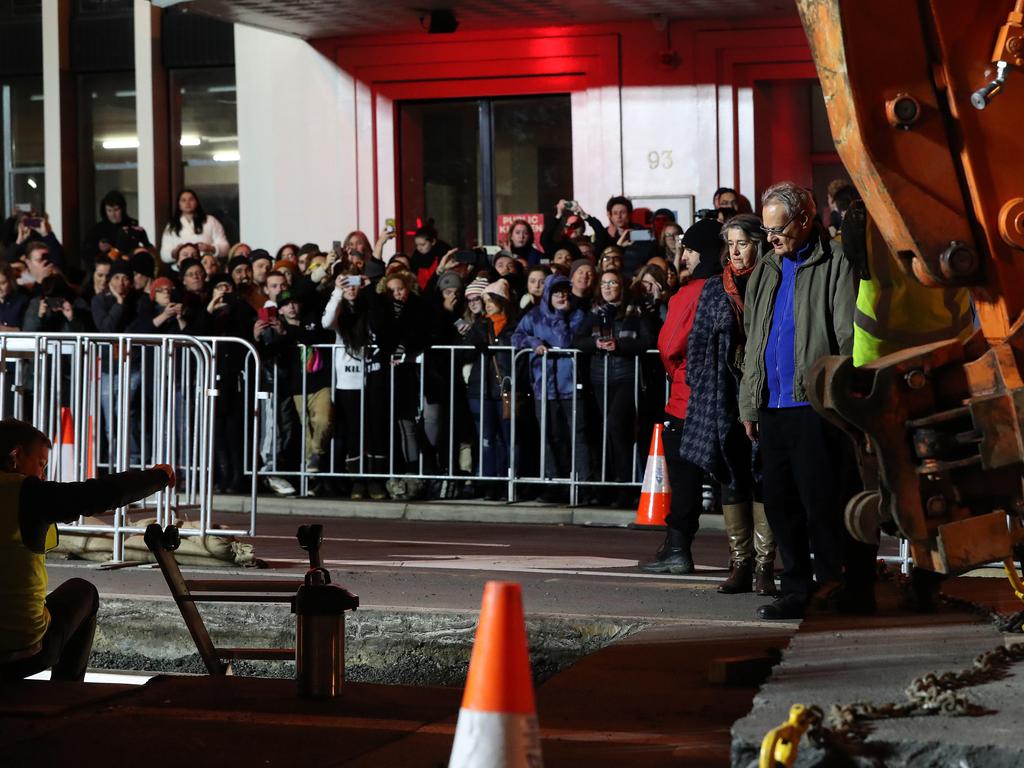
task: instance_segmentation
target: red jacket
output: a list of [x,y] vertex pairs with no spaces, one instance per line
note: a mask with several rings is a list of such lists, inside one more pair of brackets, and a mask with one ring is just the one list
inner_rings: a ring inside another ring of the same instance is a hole
[[658,337],[658,347],[666,373],[671,382],[668,402],[665,408],[667,414],[681,419],[685,419],[690,393],[690,389],[686,382],[686,357],[688,340],[693,324],[699,297],[706,279],[691,279],[669,300],[667,316]]

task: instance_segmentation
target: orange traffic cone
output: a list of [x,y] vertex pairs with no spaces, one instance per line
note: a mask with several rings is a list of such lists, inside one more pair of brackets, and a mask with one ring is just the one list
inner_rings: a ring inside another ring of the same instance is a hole
[[664,526],[670,507],[672,493],[667,474],[667,468],[663,444],[663,424],[656,423],[653,430],[648,459],[645,470],[641,492],[641,496],[634,525],[643,526]]
[[63,482],[75,481],[74,450],[74,428],[72,414],[69,407],[61,407],[61,425],[59,439],[55,441],[58,447],[58,475],[57,480]]
[[449,768],[538,768],[543,766],[523,615],[520,584],[510,582],[490,581],[486,585],[462,703],[459,714]]

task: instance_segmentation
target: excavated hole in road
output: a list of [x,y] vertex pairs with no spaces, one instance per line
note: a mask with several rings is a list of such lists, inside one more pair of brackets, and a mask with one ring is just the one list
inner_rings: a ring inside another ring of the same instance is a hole
[[[393,610],[384,611],[362,608],[346,614],[346,679],[351,681],[428,686],[461,686],[465,681],[478,615],[468,612]],[[164,600],[102,599],[91,665],[95,669],[204,674],[205,670],[175,604]],[[626,619],[574,617],[528,617],[526,624],[534,680],[541,683],[585,656],[649,626],[645,622]],[[286,604],[227,604],[205,604],[199,607],[215,644],[226,647],[293,647],[295,619]],[[294,677],[294,663],[242,661],[235,664],[237,674],[270,677]]]

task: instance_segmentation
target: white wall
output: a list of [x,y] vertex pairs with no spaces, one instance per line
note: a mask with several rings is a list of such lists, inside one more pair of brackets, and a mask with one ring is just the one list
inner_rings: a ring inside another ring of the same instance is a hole
[[[240,169],[241,236],[250,244],[272,250],[287,241],[316,241],[324,248],[354,229],[363,229],[372,239],[396,208],[393,104],[384,99],[374,102],[367,86],[360,84],[299,39],[236,24],[235,31]],[[604,220],[607,197],[621,192],[629,196],[695,195],[695,208],[710,207],[713,191],[721,185],[733,186],[734,154],[738,145],[742,188],[749,196],[753,175],[753,128],[749,95],[734,110],[732,87],[710,85],[631,87],[606,86],[572,94],[573,192],[586,210]],[[652,153],[660,160],[652,169]],[[736,121],[740,137],[734,143]],[[377,174],[374,198],[374,160]]]
[[235,24],[235,45],[239,149],[240,226],[242,238],[254,247],[264,247],[272,253],[285,242],[315,242],[325,249],[355,227],[357,197],[356,178],[355,91],[352,79],[303,40]]

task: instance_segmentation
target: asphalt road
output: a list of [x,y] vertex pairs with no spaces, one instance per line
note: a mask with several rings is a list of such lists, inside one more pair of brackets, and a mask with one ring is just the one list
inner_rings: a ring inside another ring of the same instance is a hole
[[[684,622],[762,624],[753,614],[766,599],[753,595],[720,595],[715,588],[727,575],[728,555],[724,533],[708,530],[699,533],[693,547],[697,571],[693,576],[663,576],[641,573],[636,564],[653,556],[664,535],[660,532],[617,528],[316,518],[324,527],[323,556],[336,581],[358,594],[364,607],[463,611],[478,609],[484,583],[490,579],[515,580],[523,585],[525,610],[528,614],[633,617]],[[257,537],[247,539],[270,568],[183,567],[187,576],[237,578],[300,577],[309,562],[293,537],[297,526],[305,520],[296,516],[260,516]],[[158,570],[151,566],[102,571],[96,564],[74,561],[49,561],[51,587],[75,575],[93,580],[103,595],[169,595]],[[230,524],[230,515],[220,519]]]

